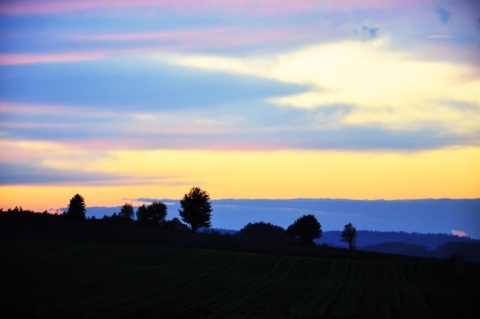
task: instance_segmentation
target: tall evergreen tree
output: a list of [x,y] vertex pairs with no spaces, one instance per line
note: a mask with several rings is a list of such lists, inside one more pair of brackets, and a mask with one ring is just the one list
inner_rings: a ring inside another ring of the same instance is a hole
[[75,196],[71,198],[66,215],[71,218],[78,219],[86,219],[86,207],[84,199],[81,195],[77,194]]

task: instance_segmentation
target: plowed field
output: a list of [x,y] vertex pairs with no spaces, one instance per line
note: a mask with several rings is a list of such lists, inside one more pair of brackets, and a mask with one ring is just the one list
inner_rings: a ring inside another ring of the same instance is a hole
[[468,265],[466,270],[456,271],[451,262],[432,260],[389,260],[298,257],[183,248],[136,245],[35,240],[0,239],[0,312],[3,318],[304,318],[474,318],[480,311],[480,287],[474,277],[479,273],[476,266]]

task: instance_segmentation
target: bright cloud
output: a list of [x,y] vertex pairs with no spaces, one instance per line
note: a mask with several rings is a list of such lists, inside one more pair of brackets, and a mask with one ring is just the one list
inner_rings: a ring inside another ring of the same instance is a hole
[[468,234],[461,230],[453,230],[451,231],[452,235],[460,237],[468,237]]
[[73,62],[86,61],[97,60],[102,59],[108,56],[108,53],[84,53],[74,52],[72,53],[44,54],[0,54],[0,65],[21,65],[25,64],[48,63],[60,63]]
[[270,57],[249,57],[243,59],[209,56],[186,56],[174,58],[174,62],[187,66],[203,68],[209,70],[267,77],[283,82],[310,86],[311,90],[294,95],[271,98],[270,102],[281,105],[303,108],[320,108],[335,105],[352,105],[354,110],[343,120],[345,125],[378,125],[391,129],[417,129],[425,125],[441,125],[445,131],[476,134],[480,120],[480,110],[477,106],[468,111],[456,108],[454,103],[467,103],[473,105],[480,105],[480,79],[468,65],[456,64],[444,61],[427,61],[414,58],[402,53],[389,51],[386,39],[380,39],[372,42],[345,41],[312,46]]

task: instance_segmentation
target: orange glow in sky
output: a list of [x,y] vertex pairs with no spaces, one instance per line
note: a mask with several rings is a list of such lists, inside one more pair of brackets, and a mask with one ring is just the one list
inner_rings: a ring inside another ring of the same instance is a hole
[[51,161],[52,167],[68,167],[72,171],[88,166],[91,171],[129,176],[110,185],[81,185],[69,184],[63,185],[5,186],[1,187],[0,207],[13,207],[18,205],[42,210],[67,206],[69,198],[76,193],[83,194],[89,206],[118,206],[137,198],[163,198],[180,199],[191,186],[199,185],[210,193],[212,198],[326,198],[381,199],[454,198],[480,198],[480,149],[460,149],[427,151],[416,153],[375,153],[279,151],[273,152],[167,151],[121,151],[109,153],[108,160],[101,159],[86,163],[79,163],[77,168],[73,162]]

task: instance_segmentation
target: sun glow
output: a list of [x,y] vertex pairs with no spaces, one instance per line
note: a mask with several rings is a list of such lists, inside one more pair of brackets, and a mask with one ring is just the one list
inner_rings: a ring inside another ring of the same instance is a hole
[[72,194],[80,192],[91,205],[120,205],[128,198],[148,197],[155,198],[180,198],[191,185],[198,185],[210,192],[212,198],[289,198],[308,197],[317,198],[390,199],[443,198],[471,198],[480,197],[480,149],[469,148],[457,150],[450,149],[412,153],[383,153],[316,151],[294,151],[256,152],[172,150],[111,151],[101,158],[92,157],[74,163],[71,158],[51,160],[45,163],[50,168],[64,168],[68,164],[71,171],[100,172],[114,176],[121,176],[120,180],[107,186],[71,182],[62,187],[50,185],[28,186],[2,186],[1,207],[9,207],[19,205],[27,199],[26,208],[33,204],[38,208],[45,209],[52,205],[63,205]]

